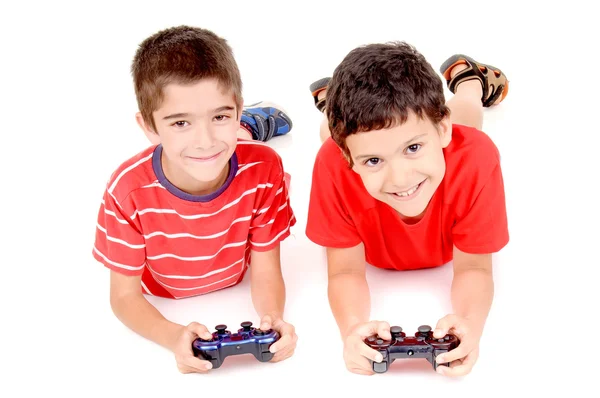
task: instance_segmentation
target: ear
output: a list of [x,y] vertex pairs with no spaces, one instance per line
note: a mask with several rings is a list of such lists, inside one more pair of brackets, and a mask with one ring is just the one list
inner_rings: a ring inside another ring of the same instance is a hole
[[446,148],[450,143],[452,138],[452,123],[449,117],[446,117],[439,123],[438,128],[439,132],[442,146],[442,148]]
[[158,134],[146,123],[140,112],[136,112],[136,120],[138,124],[143,131],[146,136],[153,145],[156,145],[160,144],[160,138]]
[[236,115],[238,123],[240,120],[241,122],[241,118],[243,110],[244,105],[243,104],[243,99],[239,102],[241,103],[236,104]]

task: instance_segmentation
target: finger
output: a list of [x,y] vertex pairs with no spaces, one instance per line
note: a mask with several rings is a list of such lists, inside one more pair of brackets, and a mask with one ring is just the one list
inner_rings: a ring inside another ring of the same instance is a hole
[[373,375],[374,373],[371,363],[364,357],[360,356],[355,359],[351,360],[347,363],[347,369],[353,373],[364,375]]
[[295,350],[297,342],[297,336],[294,334],[291,338],[291,343],[285,345],[285,346],[276,348],[276,353],[280,355],[284,355],[284,353],[290,350]]
[[349,370],[353,373],[361,375],[366,375],[370,376],[375,374],[374,373],[371,369],[371,371],[367,371],[360,368],[348,368],[348,370]]
[[273,353],[275,353],[280,350],[289,345],[293,344],[293,336],[288,334],[282,336],[279,340],[270,346],[269,351]]
[[451,363],[451,367],[443,366],[439,366],[437,369],[438,373],[443,374],[441,375],[452,377],[456,377],[463,376],[471,372],[474,363],[473,361],[469,361],[466,359],[463,361],[458,360]]
[[377,334],[382,338],[387,340],[391,340],[390,326],[388,322],[382,321],[383,322],[378,322],[377,329]]
[[203,325],[197,322],[192,322],[187,326],[187,330],[192,333],[193,333],[203,339],[204,339],[208,340],[212,338],[212,335],[208,330],[205,325]]
[[182,364],[178,364],[178,369],[181,373],[185,374],[194,373],[206,373],[209,371],[207,370],[199,370]]
[[457,325],[458,321],[458,317],[453,314],[449,314],[439,320],[434,331],[434,337],[441,338],[445,336],[450,330],[452,328]]
[[472,350],[471,345],[467,342],[461,342],[458,347],[446,353],[441,354],[436,357],[436,363],[449,363],[459,359],[462,359],[468,355]]
[[383,358],[381,353],[369,347],[361,341],[355,346],[356,348],[355,352],[362,356],[363,357],[371,360],[376,362],[380,362],[384,359]]
[[271,329],[272,327],[272,319],[270,315],[265,315],[261,320],[260,329],[265,331]]
[[287,359],[293,355],[295,351],[295,347],[290,347],[276,353],[273,358],[271,362],[278,362]]
[[478,358],[478,349],[475,349],[468,354],[465,358],[453,361],[450,365],[450,369],[445,366],[441,366],[447,368],[446,370],[441,370],[442,374],[450,376],[458,376],[468,374],[472,369],[474,365]]
[[193,356],[186,356],[180,363],[190,368],[195,369],[195,371],[205,372],[213,368],[211,362],[203,360]]

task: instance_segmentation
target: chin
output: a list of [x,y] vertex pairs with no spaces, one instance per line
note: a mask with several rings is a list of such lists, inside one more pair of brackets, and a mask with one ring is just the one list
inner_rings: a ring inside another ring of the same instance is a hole
[[399,213],[403,216],[409,218],[414,218],[420,216],[425,212],[426,208],[421,208],[415,209],[414,207],[409,209],[405,207],[397,206],[397,202],[395,205],[388,203],[392,207]]

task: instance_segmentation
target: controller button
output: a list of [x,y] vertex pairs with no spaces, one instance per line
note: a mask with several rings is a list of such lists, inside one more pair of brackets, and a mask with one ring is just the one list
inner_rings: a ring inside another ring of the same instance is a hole
[[390,331],[392,335],[396,334],[400,334],[402,332],[402,328],[399,326],[394,326],[390,328]]
[[221,325],[218,325],[214,328],[217,330],[218,334],[223,335],[221,334],[226,334],[227,326],[223,324],[219,324]]
[[245,330],[243,331],[249,331],[251,330],[252,322],[248,321],[244,322],[242,322],[240,326]]
[[378,373],[382,373],[386,372],[387,368],[387,363],[385,362],[377,363],[379,362],[374,362],[373,364],[373,368],[374,372]]
[[413,356],[414,354],[414,352],[412,350],[408,350],[407,355],[409,356]]
[[421,333],[429,333],[431,331],[431,327],[428,325],[421,325],[420,327],[419,325],[418,332]]
[[443,338],[441,338],[437,340],[439,343],[442,343],[446,340]]
[[376,343],[379,345],[383,344],[385,342],[381,339],[377,339]]
[[367,340],[372,343],[373,342],[377,341],[376,340],[376,338],[372,336],[369,336]]
[[260,329],[255,329],[254,331],[254,335],[261,336],[263,336],[267,334],[269,332],[265,331],[264,331]]

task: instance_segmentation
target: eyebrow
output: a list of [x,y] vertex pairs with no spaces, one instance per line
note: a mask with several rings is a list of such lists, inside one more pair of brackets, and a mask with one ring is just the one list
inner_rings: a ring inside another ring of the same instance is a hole
[[[163,120],[186,118],[190,116],[190,113],[176,113],[164,117]],[[226,106],[222,106],[215,109],[210,113],[219,113],[225,111],[231,111],[235,110],[235,108],[231,106],[227,105]]]
[[[427,133],[424,133],[413,137],[407,141],[402,145],[404,147],[409,145],[413,142],[427,135]],[[368,159],[376,157],[381,157],[378,155],[372,155],[366,154],[368,155],[360,155],[355,157],[356,161],[357,160],[368,158]]]
[[175,113],[177,114],[172,114],[164,117],[163,120],[176,119],[181,118],[185,118],[189,116],[189,114],[187,113]]

